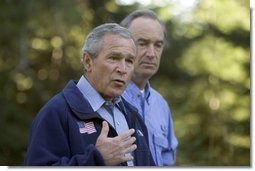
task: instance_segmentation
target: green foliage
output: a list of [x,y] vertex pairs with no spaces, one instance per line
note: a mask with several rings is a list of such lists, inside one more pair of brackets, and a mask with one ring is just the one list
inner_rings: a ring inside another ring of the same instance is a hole
[[[159,74],[153,78],[153,82],[168,100],[171,106],[174,120],[176,134],[180,141],[177,160],[179,165],[184,166],[250,166],[250,77],[249,22],[249,1],[239,1],[217,0],[213,1],[207,0],[202,0],[199,4],[193,11],[192,22],[186,22],[182,20],[178,20],[173,17],[172,22],[168,23],[170,46],[166,51],[162,59],[162,63]],[[240,12],[240,15],[235,12]]]
[[[162,7],[150,5],[146,6],[156,11],[165,20],[168,31],[168,42],[162,57],[160,71],[152,78],[152,85],[161,92],[170,104],[174,123],[175,131],[179,141],[179,145],[177,157],[177,165],[182,166],[250,166],[250,38],[249,1],[230,0],[200,0],[194,7],[180,11],[178,4],[170,3]],[[0,103],[1,107],[0,122],[0,165],[23,165],[24,156],[26,152],[29,128],[34,117],[45,102],[62,89],[69,79],[79,79],[82,73],[81,56],[81,48],[85,37],[92,28],[104,22],[119,22],[130,12],[143,6],[137,3],[132,5],[119,5],[113,0],[102,1],[98,0],[80,1],[82,0],[69,1],[61,0],[57,1],[49,0],[42,1],[22,0],[2,0],[0,4],[1,31],[0,36],[1,41],[0,62]]]

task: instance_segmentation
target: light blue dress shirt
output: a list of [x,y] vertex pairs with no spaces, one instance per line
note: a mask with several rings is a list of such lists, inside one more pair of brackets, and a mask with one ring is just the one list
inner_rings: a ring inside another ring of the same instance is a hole
[[[128,130],[129,130],[129,128],[126,119],[124,115],[115,105],[117,103],[121,101],[120,97],[115,98],[113,101],[105,101],[101,95],[94,89],[84,76],[82,76],[78,82],[77,84],[77,88],[80,90],[83,95],[88,101],[92,107],[95,113],[96,112],[102,117],[110,123],[113,128],[115,128],[116,131],[118,135],[119,135]],[[111,102],[114,106],[113,111],[113,113],[108,112],[106,108],[104,106],[105,103],[110,104]],[[133,162],[132,161],[128,161],[130,162],[127,162],[128,166],[133,166]],[[129,155],[131,154],[126,154]]]
[[149,143],[150,149],[156,165],[161,166],[170,166],[175,164],[176,160],[176,154],[178,143],[177,139],[174,132],[173,123],[170,110],[168,104],[164,98],[154,89],[150,86],[149,82],[147,83],[143,94],[138,87],[131,80],[125,91],[122,95],[126,100],[138,109],[139,113],[143,118],[148,130],[149,138]]

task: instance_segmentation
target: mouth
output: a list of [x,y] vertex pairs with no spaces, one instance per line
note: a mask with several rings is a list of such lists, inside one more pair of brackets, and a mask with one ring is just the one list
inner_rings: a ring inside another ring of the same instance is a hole
[[156,64],[151,62],[142,62],[141,65],[150,66],[154,66],[152,67],[156,66]]
[[115,84],[122,86],[126,84],[126,82],[120,79],[115,79],[113,80]]

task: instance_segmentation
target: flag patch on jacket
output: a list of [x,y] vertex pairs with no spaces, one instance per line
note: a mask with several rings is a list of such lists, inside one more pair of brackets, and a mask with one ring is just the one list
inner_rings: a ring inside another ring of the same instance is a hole
[[88,122],[81,121],[77,122],[78,124],[80,133],[84,134],[83,133],[91,134],[97,132],[94,124],[91,120],[91,122]]

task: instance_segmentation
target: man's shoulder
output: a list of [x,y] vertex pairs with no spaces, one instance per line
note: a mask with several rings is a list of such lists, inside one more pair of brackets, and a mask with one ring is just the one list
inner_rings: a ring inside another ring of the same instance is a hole
[[152,87],[151,86],[149,90],[150,92],[150,96],[155,99],[161,102],[163,101],[166,102],[166,100],[161,93]]
[[67,87],[70,87],[70,81],[64,88],[64,89],[56,94],[47,101],[43,106],[40,111],[40,113],[50,114],[53,113],[61,113],[66,110],[67,105],[68,107],[67,99],[70,99],[65,95],[64,91],[66,91]]
[[65,100],[62,94],[62,92],[60,92],[54,96],[45,103],[38,113],[38,115],[48,115],[52,116],[53,112],[55,114],[62,113],[63,110],[65,110],[65,106],[67,105]]

